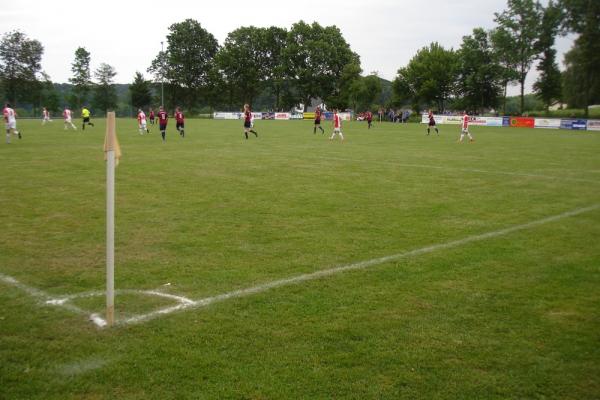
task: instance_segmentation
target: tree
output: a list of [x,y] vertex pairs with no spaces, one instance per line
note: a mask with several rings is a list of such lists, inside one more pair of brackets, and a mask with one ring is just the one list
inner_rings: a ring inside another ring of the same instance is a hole
[[574,48],[569,53],[570,57],[566,56],[567,70],[566,79],[571,74],[576,73],[575,81],[579,83],[578,87],[582,88],[581,99],[582,105],[585,109],[585,115],[588,116],[588,106],[600,101],[600,2],[596,0],[562,0],[561,4],[565,11],[564,28],[579,35],[575,42]]
[[152,103],[152,92],[150,86],[150,82],[146,80],[140,72],[136,72],[133,83],[129,85],[129,89],[131,101],[132,106],[136,108],[142,108],[148,106]]
[[270,90],[275,95],[275,109],[280,110],[284,105],[290,107],[294,104],[283,104],[282,97],[285,91],[289,97],[289,91],[290,85],[286,78],[286,72],[284,58],[284,51],[288,34],[286,29],[272,26],[266,29],[265,34],[265,47],[268,51],[267,64],[268,77],[266,83]]
[[439,111],[443,111],[454,90],[458,69],[458,60],[457,53],[451,49],[447,50],[436,42],[430,44],[430,46],[420,49],[405,68],[400,69],[392,87],[394,93],[395,101],[400,102],[410,100],[415,110],[420,112],[420,106],[424,103],[428,106],[435,105]]
[[283,52],[288,79],[294,82],[294,90],[297,94],[298,102],[308,105],[313,98],[320,98],[326,101],[340,99],[341,81],[344,70],[347,65],[352,63],[360,65],[360,57],[354,53],[336,26],[323,27],[315,22],[310,25],[301,21],[294,24],[288,34],[286,47]]
[[108,64],[102,63],[94,73],[94,75],[98,82],[95,86],[94,91],[94,107],[104,112],[116,108],[118,99],[113,79],[117,74],[114,68]]
[[503,114],[507,114],[507,89],[509,84],[512,84],[517,82],[519,76],[517,70],[517,42],[514,42],[509,32],[504,27],[497,27],[490,32],[490,38],[494,54],[495,63],[500,67],[500,75],[501,85],[503,89],[502,100],[502,106]]
[[565,54],[565,63],[566,69],[562,75],[563,89],[563,95],[564,99],[571,108],[584,108],[586,117],[588,117],[587,111],[590,104],[596,104],[600,103],[600,83],[596,80],[590,78],[588,59],[585,54],[585,50],[581,46],[576,39],[572,49]]
[[216,57],[216,62],[224,78],[224,81],[236,99],[243,103],[251,104],[254,99],[261,91],[269,75],[269,66],[270,68],[268,45],[266,38],[266,29],[251,27],[239,28],[229,33]]
[[210,83],[209,79],[215,56],[218,50],[218,43],[214,36],[204,29],[197,20],[187,19],[183,22],[172,24],[169,28],[170,32],[167,36],[167,50],[159,52],[147,71],[152,73],[158,82],[165,81],[170,91],[176,91],[172,94],[189,109],[193,108],[204,94],[205,95]]
[[30,101],[35,98],[40,87],[38,77],[41,70],[41,59],[44,51],[43,47],[39,41],[32,39],[28,39],[25,34],[17,30],[5,34],[0,42],[0,82],[5,96],[10,102],[15,103],[18,101]]
[[474,28],[472,35],[464,36],[459,53],[459,69],[457,91],[462,99],[463,108],[482,111],[486,108],[493,108],[497,106],[501,89],[502,71],[495,59],[494,52],[487,32],[481,28]]
[[360,77],[352,81],[349,90],[349,103],[355,111],[361,111],[371,109],[374,102],[381,93],[382,89],[381,79],[376,75],[370,75],[365,77]]
[[528,73],[538,53],[535,44],[537,39],[540,26],[541,14],[541,7],[538,1],[528,0],[508,0],[508,9],[499,14],[495,13],[495,20],[509,35],[512,40],[515,44],[515,52],[516,70],[521,88],[521,107],[520,109],[521,115],[524,111],[524,99],[525,81]]
[[547,110],[551,106],[554,101],[561,99],[562,95],[561,73],[556,62],[556,51],[553,47],[555,42],[555,38],[558,33],[559,28],[563,16],[562,11],[552,0],[550,0],[547,6],[544,10],[539,37],[536,46],[538,52],[542,54],[537,69],[540,73],[539,77],[533,86],[534,91],[538,97],[544,104]]
[[79,47],[75,52],[75,58],[71,68],[74,77],[69,78],[69,82],[73,84],[73,87],[71,101],[73,107],[79,108],[86,103],[92,87],[90,68],[91,55],[85,48]]

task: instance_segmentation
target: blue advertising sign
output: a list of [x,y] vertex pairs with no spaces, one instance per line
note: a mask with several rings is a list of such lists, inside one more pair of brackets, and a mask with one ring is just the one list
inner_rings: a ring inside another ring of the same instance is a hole
[[586,120],[578,119],[562,119],[561,118],[560,129],[575,130],[586,130],[587,128],[587,122]]
[[510,118],[509,116],[505,116],[503,117],[502,126],[505,127],[509,127],[510,125]]

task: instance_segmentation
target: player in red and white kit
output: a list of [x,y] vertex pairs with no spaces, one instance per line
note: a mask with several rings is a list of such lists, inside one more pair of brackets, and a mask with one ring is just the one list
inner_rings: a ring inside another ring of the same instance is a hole
[[178,108],[177,106],[175,114],[176,124],[176,128],[182,138],[185,137],[184,128],[184,115],[181,110],[179,106]]
[[439,131],[436,125],[435,119],[433,114],[432,110],[429,110],[429,114],[428,115],[429,121],[427,131],[427,135],[431,134],[430,133],[430,129],[433,127],[435,130],[437,135],[439,136]]
[[148,130],[147,125],[146,116],[142,109],[138,109],[138,114],[137,118],[138,122],[138,128],[140,135],[142,135],[146,133],[150,133],[149,128]]
[[338,113],[338,109],[334,109],[333,124],[333,132],[330,138],[332,141],[337,133],[340,137],[342,142],[344,141],[344,137],[342,132],[341,131],[341,119]]
[[324,134],[324,130],[321,126],[322,111],[321,111],[320,107],[317,107],[315,111],[315,115],[314,124],[313,134],[317,134],[316,133],[317,126],[319,128],[322,134]]
[[52,122],[52,120],[50,118],[50,114],[48,110],[44,107],[42,113],[43,118],[42,121],[42,125],[44,125],[48,122]]
[[64,130],[67,130],[69,125],[74,129],[72,130],[77,130],[76,126],[72,123],[72,112],[69,108],[65,108],[63,112],[64,122]]
[[257,137],[258,137],[258,133],[252,129],[252,113],[248,104],[244,104],[244,134],[246,139],[248,139],[248,132],[254,133],[253,134]]
[[8,102],[3,109],[3,116],[5,121],[6,129],[6,144],[10,144],[11,133],[17,135],[20,140],[22,137],[21,133],[16,129],[16,120],[17,114]]
[[163,144],[166,140],[166,129],[168,121],[168,115],[163,106],[160,106],[159,111],[157,115],[158,119],[160,132],[161,132]]
[[469,132],[468,128],[469,124],[469,117],[466,111],[465,110],[463,117],[462,123],[461,134],[459,141],[460,144],[462,142],[465,135],[469,136],[470,142],[471,142],[475,141]]

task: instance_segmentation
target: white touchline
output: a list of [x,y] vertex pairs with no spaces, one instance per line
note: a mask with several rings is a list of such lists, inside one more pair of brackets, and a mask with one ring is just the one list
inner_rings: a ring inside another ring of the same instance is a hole
[[419,164],[403,163],[393,161],[379,160],[362,160],[340,157],[329,157],[309,156],[310,158],[322,160],[330,160],[347,161],[360,163],[363,162],[369,164],[391,165],[401,167],[412,168],[433,169],[466,172],[501,175],[518,176],[536,178],[547,179],[561,181],[568,181],[592,183],[600,184],[600,180],[587,179],[583,178],[560,177],[540,174],[526,173],[507,171],[494,170],[494,171],[469,168],[460,168],[454,167]]
[[211,304],[234,298],[238,298],[260,293],[276,288],[318,279],[347,271],[364,269],[389,262],[455,247],[472,242],[479,241],[504,235],[514,232],[531,228],[548,223],[589,212],[600,208],[600,203],[591,206],[577,209],[553,216],[503,229],[467,237],[449,242],[428,246],[405,252],[331,268],[297,276],[269,282],[249,288],[237,290],[222,294],[197,300],[190,303],[181,304],[118,321],[117,324],[133,324],[143,322],[168,314],[186,309],[192,309],[207,306]]

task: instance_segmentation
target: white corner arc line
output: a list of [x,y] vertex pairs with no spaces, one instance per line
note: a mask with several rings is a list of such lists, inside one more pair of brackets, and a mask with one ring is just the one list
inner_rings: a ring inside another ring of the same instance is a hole
[[238,298],[260,293],[276,288],[318,279],[344,272],[364,269],[389,262],[451,248],[469,243],[488,239],[535,227],[570,217],[590,212],[600,208],[600,203],[591,206],[577,209],[526,223],[486,233],[468,236],[464,238],[443,243],[428,246],[404,252],[322,270],[293,277],[277,280],[259,285],[197,300],[192,302],[162,309],[119,321],[119,325],[135,324],[146,321],[181,310],[205,307],[211,304],[234,298]]

